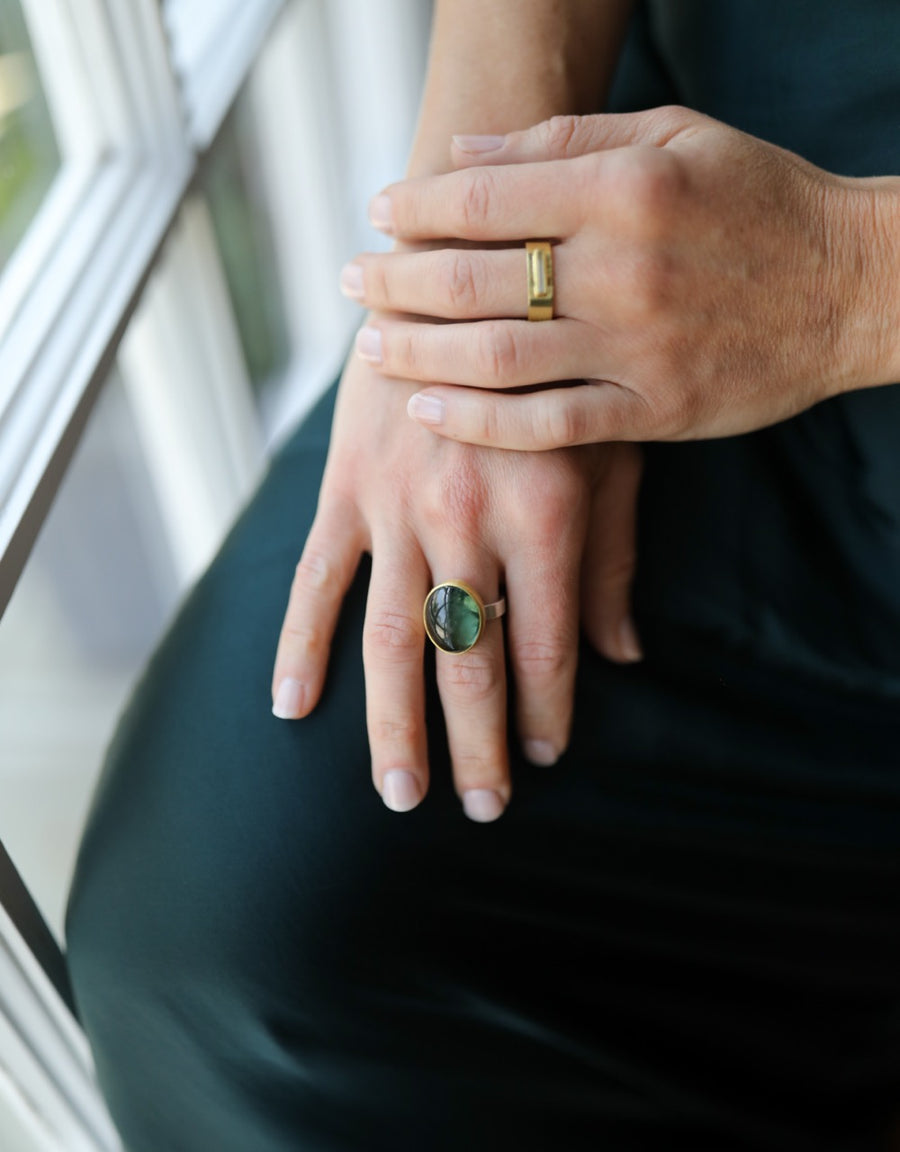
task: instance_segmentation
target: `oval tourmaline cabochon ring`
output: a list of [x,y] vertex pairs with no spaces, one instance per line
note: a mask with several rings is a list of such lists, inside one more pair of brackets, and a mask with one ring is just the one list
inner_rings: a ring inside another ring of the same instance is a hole
[[425,600],[423,611],[424,626],[429,639],[440,651],[452,654],[459,654],[469,651],[478,641],[486,623],[502,616],[506,610],[506,601],[503,597],[492,603],[486,605],[476,591],[464,582],[453,580],[443,582],[432,588]]

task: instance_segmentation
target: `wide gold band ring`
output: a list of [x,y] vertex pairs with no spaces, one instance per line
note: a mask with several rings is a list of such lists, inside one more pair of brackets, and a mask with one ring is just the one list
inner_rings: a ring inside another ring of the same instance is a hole
[[528,241],[526,245],[528,304],[527,317],[529,321],[552,320],[554,307],[554,290],[553,257],[550,243],[545,241]]
[[431,589],[424,603],[423,617],[426,633],[431,641],[440,651],[451,654],[459,654],[469,651],[478,641],[487,622],[501,617],[506,612],[506,602],[504,597],[486,605],[476,591],[462,581],[452,580],[443,582]]

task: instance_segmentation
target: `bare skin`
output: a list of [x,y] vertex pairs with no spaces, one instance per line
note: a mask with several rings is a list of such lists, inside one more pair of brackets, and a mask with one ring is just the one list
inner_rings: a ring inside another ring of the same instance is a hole
[[[451,176],[393,186],[373,207],[395,235],[410,241],[445,235],[481,243],[528,235],[554,237],[558,319],[541,325],[522,321],[522,252],[475,250],[360,259],[365,301],[383,309],[408,307],[414,283],[417,312],[462,322],[448,326],[386,318],[360,335],[359,352],[387,376],[436,382],[412,398],[409,413],[439,435],[482,445],[534,450],[611,440],[672,440],[733,435],[781,421],[834,394],[900,380],[900,299],[896,271],[900,249],[900,179],[857,180],[832,176],[794,155],[685,109],[665,108],[632,115],[560,118],[508,137],[496,148],[459,157],[470,167]],[[564,386],[511,396],[504,390],[556,378]]]
[[[272,686],[276,714],[291,719],[308,715],[319,699],[327,668],[329,646],[344,594],[363,552],[371,552],[373,565],[364,633],[367,716],[374,784],[390,809],[404,811],[422,801],[428,786],[424,706],[422,603],[430,586],[446,578],[463,579],[490,601],[504,589],[510,608],[505,624],[490,624],[475,649],[463,656],[438,655],[437,672],[456,785],[467,815],[481,822],[499,817],[512,795],[506,729],[505,637],[516,682],[516,723],[524,752],[533,762],[551,765],[565,748],[570,728],[580,615],[593,641],[612,659],[629,660],[640,656],[628,609],[634,560],[634,509],[640,473],[640,453],[630,445],[515,455],[436,438],[407,418],[406,403],[422,382],[396,384],[353,357],[341,382],[329,456],[314,525],[297,568],[278,648]],[[503,132],[601,100],[631,2],[525,0],[447,0],[438,4],[427,88],[410,174],[434,173],[451,167],[450,134],[474,131]],[[582,611],[582,569],[586,564],[587,607]]]

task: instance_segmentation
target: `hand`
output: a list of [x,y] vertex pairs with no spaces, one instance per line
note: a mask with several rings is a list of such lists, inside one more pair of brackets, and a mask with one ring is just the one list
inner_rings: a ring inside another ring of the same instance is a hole
[[[276,715],[295,719],[311,713],[321,695],[332,634],[344,595],[364,550],[372,553],[372,571],[363,640],[369,735],[374,783],[389,808],[412,809],[424,796],[428,785],[423,668],[424,634],[421,606],[430,587],[441,580],[460,577],[492,601],[504,585],[509,607],[504,621],[489,623],[475,648],[463,656],[437,655],[437,678],[445,716],[456,787],[468,815],[479,821],[499,817],[511,796],[507,740],[504,629],[517,690],[517,727],[526,756],[540,765],[554,762],[568,741],[577,653],[580,569],[586,553],[594,589],[587,619],[590,636],[614,659],[636,658],[621,628],[627,617],[634,544],[633,514],[639,467],[610,448],[568,450],[539,455],[500,453],[436,438],[406,418],[407,399],[415,386],[386,381],[356,359],[347,366],[340,388],[330,449],[315,520],[296,572],[278,648],[272,686]],[[599,514],[600,531],[585,554],[587,528]],[[595,486],[602,491],[592,518],[591,501]]]
[[[524,258],[520,248],[360,257],[362,300],[372,307],[463,321],[450,325],[381,317],[360,335],[358,351],[385,375],[436,383],[411,400],[410,413],[443,437],[506,448],[540,449],[607,440],[678,439],[732,435],[784,419],[839,391],[893,379],[884,373],[891,328],[872,306],[884,265],[873,254],[873,200],[880,182],[838,179],[798,157],[679,107],[631,115],[559,118],[501,138],[496,150],[456,156],[470,166],[464,171],[393,185],[373,203],[373,222],[410,241],[446,237],[485,242],[555,237],[556,318],[552,322],[526,323]],[[514,395],[503,390],[549,381],[568,381],[564,386]]]

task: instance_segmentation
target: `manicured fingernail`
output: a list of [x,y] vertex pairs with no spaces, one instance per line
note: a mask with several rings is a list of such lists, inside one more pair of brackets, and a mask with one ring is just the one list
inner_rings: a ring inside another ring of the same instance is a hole
[[526,758],[534,765],[550,767],[558,761],[558,754],[552,743],[546,741],[529,739],[523,742],[523,750]]
[[504,801],[497,792],[487,789],[472,789],[465,792],[462,797],[462,802],[465,814],[471,820],[482,823],[494,821],[502,815],[505,809]]
[[443,422],[444,414],[444,402],[436,398],[417,393],[410,397],[407,407],[408,414],[415,419],[427,424],[438,425]]
[[369,327],[362,327],[356,336],[356,349],[361,358],[373,364],[382,364],[382,339],[381,332],[377,329]]
[[421,799],[421,792],[417,778],[410,773],[403,770],[396,769],[385,773],[382,784],[382,798],[385,805],[394,812],[406,812],[416,807]]
[[631,662],[636,662],[643,659],[643,653],[633,622],[627,617],[620,623],[618,633],[620,646],[624,659]]
[[372,199],[369,205],[369,220],[374,227],[382,231],[390,233],[393,229],[393,216],[391,200],[388,196],[378,195]]
[[277,690],[272,710],[275,716],[282,719],[295,719],[300,717],[304,705],[306,693],[305,685],[300,681],[290,678],[283,678]]
[[479,154],[497,150],[502,147],[505,142],[505,136],[499,135],[454,135],[452,139],[453,143],[460,151],[471,154]]
[[365,296],[363,267],[356,263],[348,263],[343,268],[340,275],[340,288],[345,295],[353,299],[361,299]]

